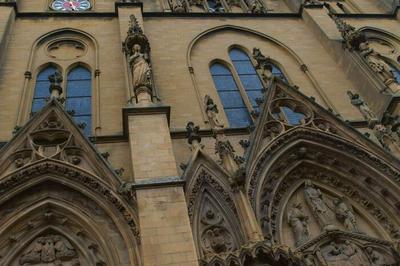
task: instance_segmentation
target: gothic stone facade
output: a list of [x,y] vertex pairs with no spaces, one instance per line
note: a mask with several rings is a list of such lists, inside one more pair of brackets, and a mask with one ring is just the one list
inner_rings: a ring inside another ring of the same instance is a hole
[[109,265],[216,265],[400,265],[400,19],[398,1],[377,0],[148,0],[140,1],[88,0],[70,1],[56,0],[0,0],[0,265],[46,266]]

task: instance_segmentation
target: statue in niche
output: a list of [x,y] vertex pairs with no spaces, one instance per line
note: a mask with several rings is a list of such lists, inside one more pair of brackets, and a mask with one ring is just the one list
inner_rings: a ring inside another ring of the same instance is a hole
[[333,227],[332,222],[331,216],[328,210],[328,208],[325,202],[324,202],[322,193],[319,189],[315,188],[313,183],[309,180],[308,179],[305,183],[305,185],[304,192],[307,204],[309,205],[318,221],[323,229],[327,230],[332,229],[334,229],[334,225]]
[[342,198],[334,198],[333,201],[335,208],[335,213],[336,217],[344,226],[348,231],[355,232],[359,232],[359,231],[354,213],[354,212],[350,204],[346,203],[344,197],[340,197]]
[[201,239],[204,252],[206,255],[211,254],[217,254],[225,252],[232,251],[234,248],[233,238],[229,231],[223,226],[224,222],[224,218],[217,214],[217,216],[212,209],[208,209],[204,214],[202,218],[201,217],[201,222],[205,227],[203,231]]
[[363,116],[368,122],[370,125],[376,123],[377,121],[377,119],[375,115],[371,110],[365,101],[356,93],[352,93],[351,91],[347,91],[347,93],[351,101],[352,105],[356,106],[359,110]]
[[387,64],[380,54],[370,47],[368,42],[366,41],[359,44],[359,49],[361,56],[365,59],[367,63],[370,67],[385,83],[385,84],[389,84],[395,81],[396,80],[390,66]]
[[205,106],[205,110],[211,127],[213,129],[223,128],[224,126],[219,120],[217,117],[218,112],[219,113],[217,105],[214,102],[212,98],[208,95],[206,95],[204,99]]
[[132,73],[132,81],[134,90],[144,87],[150,89],[151,89],[151,70],[147,56],[141,52],[141,46],[138,44],[134,44],[132,48],[132,52],[130,57],[129,58],[129,63],[131,67]]
[[377,266],[386,265],[386,262],[384,256],[380,253],[371,247],[367,247],[366,250],[366,252],[368,256],[371,261],[371,266]]
[[291,208],[288,211],[288,221],[289,225],[292,229],[295,241],[295,247],[299,246],[308,240],[310,237],[308,225],[308,216],[305,215],[303,210],[302,209],[301,203],[293,203]]

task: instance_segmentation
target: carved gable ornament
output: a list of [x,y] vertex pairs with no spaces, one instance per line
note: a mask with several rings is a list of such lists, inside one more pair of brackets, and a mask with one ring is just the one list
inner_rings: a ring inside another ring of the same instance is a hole
[[23,127],[19,130],[12,140],[5,145],[0,152],[0,178],[15,172],[20,171],[29,166],[36,163],[48,160],[55,161],[102,178],[102,181],[117,189],[121,182],[111,167],[84,135],[57,100],[53,100],[37,114]]

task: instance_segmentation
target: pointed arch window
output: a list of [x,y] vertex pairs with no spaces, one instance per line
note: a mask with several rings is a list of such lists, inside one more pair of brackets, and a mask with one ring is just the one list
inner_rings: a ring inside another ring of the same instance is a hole
[[[252,118],[248,115],[255,111],[258,111],[258,106],[255,99],[262,97],[264,86],[249,56],[243,50],[236,48],[234,48],[229,51],[229,55],[234,67],[234,74],[225,66],[219,63],[216,63],[211,66],[211,72],[216,87],[227,115],[230,127],[245,127],[252,124]],[[287,80],[280,68],[271,62],[272,72],[275,76],[287,82]],[[226,91],[227,87],[234,88],[235,98],[232,96],[226,96],[224,91]],[[230,101],[234,99],[237,104],[235,108],[230,108],[225,105]],[[235,116],[240,116],[240,123],[235,122]],[[240,108],[239,107],[239,102],[241,103]],[[241,113],[237,113],[239,109]],[[245,109],[248,112],[244,112]],[[228,116],[227,109],[229,113]]]
[[49,79],[48,81],[48,76],[54,74],[55,70],[57,69],[53,66],[48,66],[48,67],[39,72],[37,76],[36,81],[34,93],[31,110],[32,113],[35,113],[39,111],[44,107],[46,103],[46,100],[50,95],[49,89],[50,83]]
[[243,100],[240,92],[231,72],[227,67],[220,63],[215,63],[211,65],[210,69],[214,83],[224,108],[225,113],[228,119],[230,127],[235,128],[245,127],[251,124],[251,119],[247,108]]
[[66,99],[66,111],[72,111],[73,116],[76,123],[83,123],[86,125],[84,129],[85,135],[91,135],[91,96],[92,92],[91,77],[91,72],[86,68],[81,66],[77,66],[70,71],[67,76]]

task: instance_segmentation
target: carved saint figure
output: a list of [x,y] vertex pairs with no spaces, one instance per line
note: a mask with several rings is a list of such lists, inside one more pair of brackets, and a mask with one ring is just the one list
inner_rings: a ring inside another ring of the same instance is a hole
[[345,203],[345,201],[343,197],[341,198],[334,198],[333,201],[335,207],[335,211],[336,217],[344,226],[346,229],[352,232],[359,232],[358,226],[357,225],[355,216],[352,208],[351,205]]
[[217,106],[214,102],[212,98],[208,95],[206,95],[204,100],[205,106],[205,110],[210,124],[213,129],[219,128],[223,128],[225,126],[218,120],[217,115],[219,112]]
[[356,245],[352,243],[348,240],[343,243],[339,244],[332,241],[324,250],[324,254],[323,256],[329,266],[356,266],[369,265],[367,260],[362,252]]
[[300,203],[293,203],[291,208],[289,209],[288,214],[288,222],[293,232],[296,247],[299,246],[308,240],[310,236],[309,232],[308,223],[308,216],[305,215],[301,205]]
[[352,265],[352,266],[357,265],[366,265],[367,261],[364,260],[363,254],[359,248],[348,240],[346,240],[344,244],[342,246],[343,254],[347,256],[348,258],[349,266]]
[[379,266],[386,265],[386,262],[384,256],[380,253],[371,247],[367,247],[366,250],[367,254],[371,261],[371,266]]
[[365,119],[371,124],[371,122],[377,122],[377,119],[375,115],[371,110],[369,107],[359,95],[360,94],[354,93],[354,95],[351,91],[347,91],[347,93],[351,101],[352,105],[356,106],[359,110]]
[[392,82],[396,80],[395,79],[393,72],[392,72],[390,67],[385,61],[380,54],[370,47],[368,42],[366,41],[361,43],[360,42],[359,49],[360,53],[366,61],[370,68],[387,84]]
[[134,91],[135,90],[139,88],[144,87],[151,89],[151,69],[146,55],[141,52],[141,46],[138,44],[134,44],[132,48],[132,54],[129,58],[129,62],[131,67],[132,73],[132,79]]
[[307,204],[309,205],[321,226],[325,229],[330,229],[326,227],[328,227],[332,225],[331,217],[330,216],[326,203],[324,202],[322,193],[319,189],[315,188],[311,181],[307,180],[305,184],[304,192]]
[[273,79],[274,77],[272,73],[272,67],[270,63],[270,58],[265,56],[261,53],[260,49],[256,48],[253,48],[253,58],[256,60],[257,64],[256,68],[261,70],[262,72],[261,74],[263,79],[266,84],[266,88],[269,88],[272,84]]

